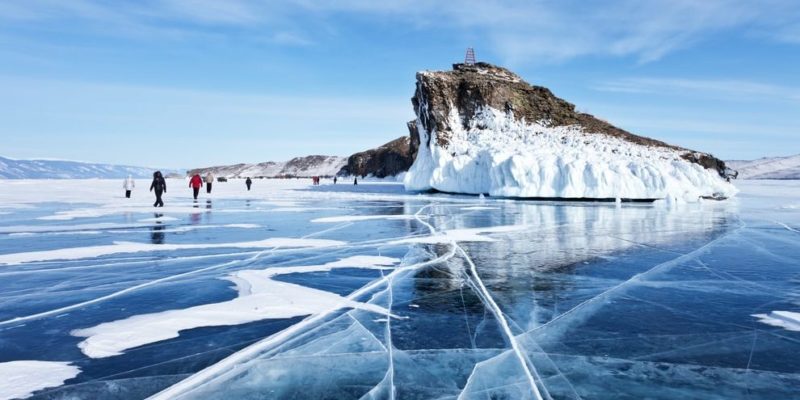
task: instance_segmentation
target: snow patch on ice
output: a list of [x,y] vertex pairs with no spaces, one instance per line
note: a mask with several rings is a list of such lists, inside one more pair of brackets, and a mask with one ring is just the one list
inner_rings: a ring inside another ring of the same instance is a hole
[[222,225],[222,227],[229,228],[250,229],[254,229],[259,228],[262,226],[257,224],[252,224],[242,223],[240,224],[230,224]]
[[286,201],[281,200],[277,201],[261,201],[255,204],[264,205],[274,206],[281,207],[297,207],[302,203],[300,203],[296,201]]
[[323,247],[341,245],[346,243],[338,240],[317,239],[276,238],[270,238],[259,241],[222,243],[192,244],[158,244],[127,242],[114,242],[114,244],[29,252],[6,254],[0,255],[0,264],[8,265],[39,261],[66,260],[73,260],[114,254],[159,251],[169,251],[193,249],[230,248],[258,248],[289,247],[293,248],[304,247]]
[[271,280],[275,276],[296,273],[323,272],[338,268],[359,268],[378,269],[387,268],[401,261],[394,258],[378,256],[355,256],[320,265],[268,268],[264,270],[244,270],[233,273],[226,278],[236,285],[238,297],[229,301],[151,314],[138,315],[89,328],[74,330],[71,335],[88,338],[78,344],[83,353],[92,358],[102,358],[117,355],[130,348],[178,337],[180,331],[201,327],[236,325],[266,319],[290,318],[298,316],[322,313],[341,308],[357,308],[385,315],[390,314],[385,308],[375,305],[353,301],[333,293],[294,284]]
[[338,208],[330,207],[278,207],[267,211],[272,212],[305,212],[310,211],[331,210],[338,210]]
[[751,316],[758,318],[760,322],[773,326],[780,327],[792,331],[800,331],[800,313],[787,311],[773,311],[768,314],[754,314]]
[[57,225],[19,225],[0,227],[0,234],[6,233],[10,234],[17,233],[27,233],[25,234],[38,233],[67,232],[90,230],[91,231],[113,229],[150,227],[150,224],[137,223],[131,224],[107,223],[98,223],[94,224]]
[[[224,225],[191,225],[177,226],[159,230],[160,233],[184,233],[196,230],[229,228],[234,229],[253,229],[262,227],[256,224],[226,224]],[[139,229],[141,230],[117,230],[116,233],[134,233],[149,232],[150,229],[145,230]],[[147,228],[152,228],[154,225],[146,225]]]
[[96,218],[111,215],[131,213],[149,213],[155,211],[161,214],[200,214],[208,211],[208,209],[196,207],[168,206],[155,209],[153,207],[143,206],[113,205],[107,205],[103,207],[99,207],[69,210],[56,212],[55,214],[46,216],[38,217],[39,220],[70,220],[78,218]]
[[157,222],[165,222],[178,221],[178,218],[166,216],[161,216],[159,217],[150,218],[142,219],[138,220],[138,222],[146,223]]
[[[147,231],[154,226],[152,223],[137,223],[129,224],[107,223],[99,223],[97,224],[57,225],[23,225],[0,227],[0,234],[7,234],[10,236],[32,236],[36,234],[50,234],[54,235],[63,234],[100,234],[104,231],[112,231],[115,233],[138,233]],[[221,228],[244,229],[251,229],[262,228],[257,224],[239,223],[237,224],[211,225],[199,225],[171,226],[170,228],[160,230],[160,232],[165,233],[173,232],[178,233],[201,229],[217,229]]]
[[80,369],[67,362],[41,361],[31,360],[21,360],[0,363],[0,395],[0,399],[17,399],[30,397],[34,392],[42,389],[60,386],[67,380],[75,377],[80,373]]

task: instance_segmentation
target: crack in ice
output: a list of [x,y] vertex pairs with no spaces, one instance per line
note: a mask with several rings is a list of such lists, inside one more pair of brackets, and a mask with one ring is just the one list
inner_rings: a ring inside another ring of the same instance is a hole
[[[171,386],[151,396],[150,399],[173,399],[229,371],[237,365],[294,337],[295,334],[322,320],[336,310],[330,309],[323,312],[312,315],[286,329],[271,335],[241,350]],[[448,253],[430,260],[406,266],[400,266],[387,275],[373,281],[348,295],[345,299],[354,300],[374,290],[399,274],[417,270],[446,261],[455,256],[456,250],[455,246],[450,246]],[[424,206],[416,213],[418,214],[428,206]],[[427,226],[432,229],[433,227],[423,222]]]

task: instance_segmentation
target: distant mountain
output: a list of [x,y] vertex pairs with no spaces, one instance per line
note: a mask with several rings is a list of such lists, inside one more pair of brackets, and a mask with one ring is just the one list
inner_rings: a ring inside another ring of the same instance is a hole
[[739,172],[739,179],[800,179],[800,154],[792,156],[782,157],[763,158],[755,160],[736,160],[726,161],[727,166]]
[[204,175],[210,172],[215,176],[232,178],[239,177],[263,177],[267,178],[284,177],[335,176],[347,162],[347,158],[335,156],[312,155],[303,157],[297,157],[285,162],[274,162],[270,161],[256,164],[239,164],[198,168],[187,171],[187,175],[199,174]]
[[[5,179],[71,179],[94,178],[123,178],[129,175],[139,178],[151,177],[155,169],[151,168],[106,164],[56,160],[19,160],[0,157],[0,178]],[[174,171],[168,170],[161,170],[166,174]]]

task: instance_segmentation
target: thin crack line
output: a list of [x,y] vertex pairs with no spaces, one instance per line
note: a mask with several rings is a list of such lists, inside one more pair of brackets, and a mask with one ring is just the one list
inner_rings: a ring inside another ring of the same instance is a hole
[[477,272],[477,267],[463,248],[454,241],[451,242],[455,247],[463,256],[469,265],[474,280],[480,290],[483,294],[506,336],[526,375],[527,380],[534,395],[537,400],[544,400],[540,392],[533,375],[537,373],[529,368],[528,363],[515,337],[510,329],[507,321],[503,313],[486,288]]

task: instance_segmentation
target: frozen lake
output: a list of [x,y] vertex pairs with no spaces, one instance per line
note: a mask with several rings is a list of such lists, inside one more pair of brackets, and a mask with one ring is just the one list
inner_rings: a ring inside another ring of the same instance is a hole
[[681,205],[651,204],[554,203],[406,193],[397,184],[307,185],[310,181],[256,181],[249,193],[241,180],[215,184],[213,193],[193,202],[185,180],[170,180],[164,208],[154,209],[147,182],[140,179],[131,199],[124,199],[120,181],[68,180],[60,181],[1,181],[0,199],[0,398],[85,399],[193,398],[212,399],[688,399],[800,399],[800,197],[800,181],[736,182],[742,192],[732,201]]

